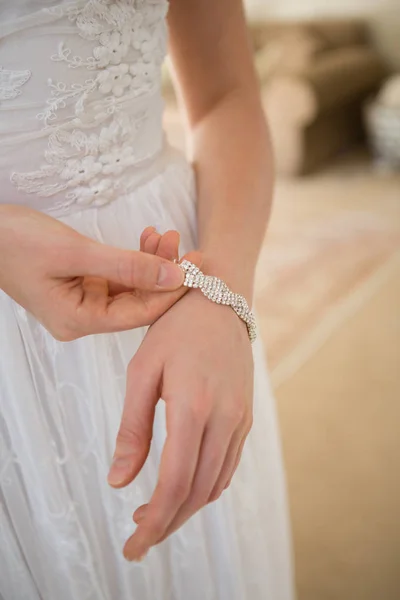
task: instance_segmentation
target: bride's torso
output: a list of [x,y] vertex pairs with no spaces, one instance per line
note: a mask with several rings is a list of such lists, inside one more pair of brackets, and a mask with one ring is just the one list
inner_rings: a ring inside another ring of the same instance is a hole
[[80,210],[85,206],[99,206],[131,191],[140,183],[153,175],[159,168],[163,148],[161,82],[161,67],[166,51],[166,14],[169,4],[163,0],[85,0],[57,2],[46,0],[26,0],[15,2],[0,1],[0,203],[19,203],[56,214]]

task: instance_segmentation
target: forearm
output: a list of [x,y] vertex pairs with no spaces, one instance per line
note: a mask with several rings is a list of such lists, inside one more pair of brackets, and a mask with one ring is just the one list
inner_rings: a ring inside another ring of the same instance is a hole
[[251,302],[255,268],[261,244],[264,236],[270,210],[272,190],[272,159],[267,128],[257,93],[238,90],[229,93],[211,108],[192,130],[192,154],[197,176],[199,245],[204,254],[203,271],[223,278],[233,290],[243,294]]
[[170,37],[170,51],[178,85],[177,87],[191,133],[192,155],[197,174],[198,194],[199,244],[205,255],[204,270],[224,278],[231,287],[251,299],[256,260],[264,234],[270,208],[272,179],[271,155],[268,136],[260,101],[257,78],[254,70],[251,44],[249,39],[241,0],[171,0],[169,15]]

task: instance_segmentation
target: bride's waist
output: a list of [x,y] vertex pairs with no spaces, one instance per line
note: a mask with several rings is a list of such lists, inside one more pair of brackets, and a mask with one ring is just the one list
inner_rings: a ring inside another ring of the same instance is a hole
[[[96,109],[95,103],[77,123],[74,119],[39,130],[0,135],[0,203],[13,203],[26,205],[57,215],[66,214],[87,207],[106,204],[126,193],[130,192],[160,171],[168,154],[162,127],[162,98],[155,94],[142,98],[135,98],[130,107],[124,106],[119,110],[113,107],[114,113],[111,119]],[[99,125],[94,127],[97,118]]]
[[[62,183],[49,184],[49,189],[46,188],[46,193],[27,192],[18,190],[13,180],[16,176],[15,172],[9,178],[4,171],[0,171],[0,204],[13,204],[27,206],[55,217],[61,217],[85,210],[96,209],[133,194],[138,189],[155,179],[168,168],[175,164],[184,166],[186,162],[182,154],[170,146],[164,136],[160,149],[154,154],[133,165],[126,167],[121,173],[115,174],[100,175],[87,183],[71,187],[69,191],[62,190],[55,194],[50,193],[60,187]],[[26,179],[26,188],[36,189],[39,185],[33,176]]]

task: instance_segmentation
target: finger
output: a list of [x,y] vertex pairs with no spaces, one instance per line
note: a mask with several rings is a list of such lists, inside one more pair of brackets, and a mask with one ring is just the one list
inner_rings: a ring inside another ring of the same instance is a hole
[[[155,227],[151,226],[144,230],[141,236],[140,241],[140,251],[155,255],[158,254],[158,256],[162,257],[162,255],[157,253],[158,247],[162,236],[156,231]],[[109,287],[110,295],[114,296],[120,293],[126,292],[131,290],[125,286],[119,284],[111,283]],[[168,258],[166,255],[162,258]]]
[[110,299],[121,294],[127,293],[131,294],[133,290],[119,284],[115,284],[112,282],[108,282],[105,278],[88,276],[83,278],[82,289],[83,291],[82,304],[90,305],[90,309],[93,314],[96,315],[96,306],[100,311],[102,306],[106,310]]
[[[163,536],[158,542],[161,542],[178,529],[194,514],[209,502],[209,498],[222,469],[225,458],[225,454],[221,453],[219,458],[212,459],[215,452],[215,448],[206,448],[211,442],[203,441],[199,463],[195,479],[190,496],[180,509]],[[133,520],[138,525],[146,516],[148,503],[139,507],[133,514]]]
[[154,291],[161,291],[177,289],[181,286],[184,280],[182,269],[177,265],[160,257],[154,256],[138,251],[133,251],[120,249],[94,242],[85,243],[85,249],[81,254],[80,262],[70,266],[71,276],[88,275],[100,277],[128,287]]
[[144,252],[151,254],[156,255],[160,241],[162,237],[159,233],[155,232],[152,232],[147,238],[144,245]]
[[245,420],[243,427],[237,432],[233,438],[222,470],[221,471],[220,476],[210,496],[209,502],[215,501],[221,495],[224,490],[228,488],[235,473],[239,465],[241,457],[247,437],[251,430],[253,419],[251,413]]
[[91,276],[83,278],[81,286],[82,288],[81,306],[90,306],[90,309],[94,312],[104,304],[105,300],[108,296],[108,281],[99,277],[89,277]]
[[134,513],[132,519],[133,517],[133,521],[137,524],[139,524],[139,522],[145,518],[147,510],[148,504],[146,503],[138,508]]
[[156,231],[156,228],[152,226],[148,226],[150,227],[145,228],[141,235],[140,242],[140,251],[144,251],[144,247],[146,240],[152,233]]
[[158,483],[146,510],[146,518],[140,522],[135,532],[125,545],[123,554],[130,560],[139,560],[157,540],[161,538],[181,506],[189,495],[198,459],[204,427],[204,422],[198,418],[195,411],[185,410],[175,399],[167,404],[167,429],[168,433],[161,460]]
[[[183,286],[177,290],[172,292],[138,294],[134,292],[126,292],[110,299],[105,292],[98,299],[87,295],[85,302],[79,306],[79,327],[80,335],[85,335],[123,331],[152,324],[184,295],[188,292],[189,288]],[[201,264],[202,256],[198,251],[187,254],[189,260],[199,265]]]
[[226,487],[228,482],[232,478],[234,471],[239,449],[246,436],[244,431],[241,427],[233,436],[218,478],[209,496],[208,503],[216,501],[219,498]]
[[158,256],[160,256],[169,260],[179,260],[179,252],[180,236],[178,232],[174,230],[170,230],[165,233],[162,237],[159,244],[157,252]]
[[236,457],[234,463],[232,471],[223,489],[227,489],[230,485],[233,477],[240,463],[241,458],[247,437],[248,436],[244,436],[239,446]]
[[148,455],[152,436],[152,430],[156,405],[159,399],[159,389],[161,370],[155,360],[150,366],[147,360],[144,364],[139,350],[129,365],[127,375],[127,383],[125,401],[112,464],[108,476],[108,483],[112,486],[118,488],[123,487],[132,481],[140,471]]
[[[155,227],[147,227],[142,234],[140,244],[140,250],[169,260],[177,260],[179,257],[179,233],[175,231],[168,231],[162,236],[156,232]],[[110,282],[109,287],[109,292],[110,296],[114,296],[120,293],[131,291],[125,286],[124,286]],[[158,238],[158,244],[153,237],[154,232]]]
[[243,434],[236,431],[237,422],[232,418],[216,417],[207,428],[203,440],[198,464],[190,495],[180,509],[161,538],[157,542],[161,542],[178,529],[191,517],[198,511],[210,502],[210,498],[224,474],[226,466],[230,461],[231,447],[235,446],[237,452],[237,439],[240,434],[242,438]]
[[110,297],[114,297],[124,293],[131,293],[134,289],[127,286],[109,281],[108,284],[108,294]]
[[101,322],[105,320],[109,307],[108,301],[109,295],[109,286],[107,280],[100,277],[89,277],[83,277],[81,287],[82,291],[82,295],[76,308],[76,317],[75,321],[76,327],[79,330],[80,336],[89,335],[96,333],[105,333],[105,327]]
[[[75,312],[68,321],[68,338],[74,339],[81,336],[103,333],[118,332],[152,324],[184,295],[190,289],[183,286],[172,292],[139,294],[134,291],[125,292],[113,297],[109,296],[110,292],[107,288],[107,281],[101,278],[85,277],[80,287],[81,292],[75,300]],[[202,255],[198,252],[192,252],[187,255],[188,260],[200,266]]]
[[[85,329],[86,335],[100,333],[107,333],[123,331],[149,325],[155,321],[157,317],[153,316],[151,307],[149,308],[142,298],[134,292],[125,292],[111,299],[107,297],[103,298],[103,310],[94,311],[93,307],[86,306],[85,324]],[[165,298],[160,302],[160,306],[168,303],[166,301],[171,293],[175,296],[176,292],[165,292]],[[170,297],[168,304],[174,303]]]
[[[186,287],[182,287],[175,291],[162,294],[153,294],[151,293],[142,298],[146,306],[146,311],[143,317],[146,324],[152,323],[157,319],[190,290]],[[200,267],[202,261],[202,257],[201,253],[195,251],[187,254],[184,258]]]

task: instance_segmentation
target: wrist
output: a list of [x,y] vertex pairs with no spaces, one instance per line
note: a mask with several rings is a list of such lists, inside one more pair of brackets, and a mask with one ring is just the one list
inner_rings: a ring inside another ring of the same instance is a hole
[[217,276],[209,275],[205,273],[194,264],[187,260],[183,260],[181,266],[185,274],[185,278],[184,285],[190,288],[199,289],[207,299],[217,304],[231,307],[237,315],[246,325],[250,341],[253,342],[256,338],[256,327],[254,315],[251,310],[251,308],[243,295],[231,289],[226,282]]
[[252,305],[255,270],[255,261],[251,260],[247,260],[242,256],[226,256],[224,253],[218,252],[211,253],[207,251],[203,251],[203,259],[201,269],[205,274],[216,276],[224,281],[233,292],[244,295],[250,307]]

